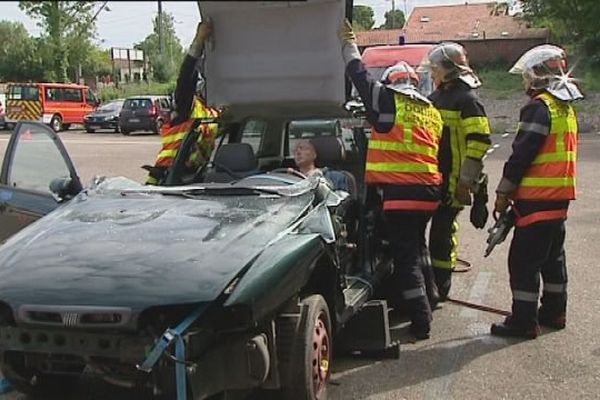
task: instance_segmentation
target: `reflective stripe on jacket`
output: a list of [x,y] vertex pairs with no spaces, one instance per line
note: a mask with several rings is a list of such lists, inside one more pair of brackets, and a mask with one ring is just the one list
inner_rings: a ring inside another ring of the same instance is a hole
[[[193,108],[189,119],[179,124],[172,126],[168,124],[164,125],[161,131],[161,138],[162,148],[157,157],[155,164],[156,167],[170,167],[174,161],[180,146],[187,133],[190,131],[195,119],[217,117],[218,113],[214,110],[205,106],[200,100],[195,99]],[[206,159],[206,153],[210,154],[217,132],[218,124],[201,124],[199,129],[203,130],[198,138],[198,148],[191,153],[189,161],[198,164],[201,158]]]
[[[388,133],[380,133],[373,130],[368,146],[365,181],[369,184],[375,184],[405,186],[439,186],[441,182],[441,175],[438,169],[438,149],[442,128],[442,121],[439,113],[432,105],[410,99],[403,95],[396,93],[395,98],[396,109],[394,125]],[[439,201],[400,198],[385,198],[384,203],[384,210],[435,210]]]
[[[460,203],[453,197],[461,174],[461,169],[466,158],[477,160],[482,160],[491,145],[490,135],[491,131],[489,121],[480,101],[472,89],[462,82],[455,80],[440,86],[431,94],[430,98],[442,116],[444,128],[439,157],[440,161],[440,169],[444,176],[444,188],[446,193],[452,200],[451,207],[461,207]],[[475,175],[472,179],[477,179]]]
[[513,196],[514,199],[523,200],[538,200],[555,201],[575,199],[576,164],[578,132],[576,115],[570,104],[557,99],[548,93],[543,93],[536,97],[545,103],[550,113],[551,120],[550,133],[547,137],[541,149],[526,172]]

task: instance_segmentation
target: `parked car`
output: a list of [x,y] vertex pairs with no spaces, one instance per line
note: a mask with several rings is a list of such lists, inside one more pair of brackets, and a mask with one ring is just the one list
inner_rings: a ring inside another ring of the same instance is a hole
[[[199,136],[198,129],[187,132],[164,181],[157,186],[143,186],[125,178],[98,178],[84,189],[60,138],[43,124],[19,123],[11,137],[0,176],[0,240],[7,240],[0,248],[0,370],[19,391],[49,395],[70,386],[88,371],[112,384],[140,389],[144,398],[182,399],[187,391],[197,400],[223,393],[225,398],[239,398],[255,389],[277,391],[285,400],[325,399],[332,368],[334,346],[343,347],[338,338],[363,312],[373,312],[360,342],[371,332],[381,340],[367,350],[399,349],[389,341],[386,302],[370,298],[391,273],[391,262],[382,239],[376,235],[376,205],[367,203],[362,191],[360,170],[365,163],[346,160],[339,136],[324,136],[313,139],[323,167],[334,165],[358,183],[347,191],[336,191],[316,173],[309,178],[289,173],[291,121],[347,116],[336,95],[345,89],[343,79],[318,101],[298,103],[307,92],[290,91],[283,102],[280,89],[252,103],[236,103],[236,97],[222,97],[229,105],[222,114],[219,126],[221,138],[209,162],[193,169],[188,162]],[[335,26],[330,19],[342,20],[351,3],[318,0],[291,7],[265,4],[206,2],[204,13],[232,37],[219,37],[219,48],[240,52],[240,32],[248,32],[251,25],[268,13],[275,28],[288,32],[291,18],[298,23],[291,37],[304,42],[303,27],[310,22],[335,38]],[[235,75],[242,78],[269,59],[295,61],[279,51],[294,51],[297,43],[287,43],[278,51],[232,64]],[[236,81],[207,72],[207,80],[228,95]],[[321,70],[328,80],[339,75],[339,65],[334,63]],[[340,44],[333,40],[316,54],[333,54]],[[264,83],[261,79],[244,81],[255,94]],[[308,81],[312,96],[324,94],[320,84]],[[304,54],[309,72],[315,70],[314,57]],[[283,68],[292,74],[283,79],[296,80],[297,68]],[[342,343],[347,349],[354,349],[349,336]],[[225,55],[208,51],[207,60]],[[237,22],[226,29],[233,13]]]
[[166,121],[171,110],[170,101],[168,96],[153,96],[141,95],[127,98],[122,107],[119,117],[119,129],[123,135],[128,135],[134,131],[150,131],[159,135],[162,124]]
[[46,123],[56,132],[69,129],[72,124],[83,124],[84,116],[92,111],[98,106],[99,102],[94,94],[87,86],[72,84],[50,83],[12,83],[7,85],[6,123],[13,125],[21,121],[36,121]]
[[94,111],[84,117],[84,127],[87,133],[93,133],[97,130],[104,129],[114,130],[114,132],[119,133],[119,116],[125,100],[123,99],[116,99],[118,100],[113,100],[101,105]]

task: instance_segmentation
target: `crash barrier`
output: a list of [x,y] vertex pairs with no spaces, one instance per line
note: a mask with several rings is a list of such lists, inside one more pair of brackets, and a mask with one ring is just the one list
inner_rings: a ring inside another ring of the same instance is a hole
[[0,378],[0,394],[4,394],[9,392],[12,391],[12,388],[8,380],[4,378]]

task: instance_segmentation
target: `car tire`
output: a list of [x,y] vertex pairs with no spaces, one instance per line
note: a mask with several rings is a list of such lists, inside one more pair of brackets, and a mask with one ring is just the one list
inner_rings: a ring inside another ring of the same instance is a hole
[[85,128],[87,129],[85,129],[87,133],[95,133],[95,129]]
[[130,133],[130,131],[122,128],[121,127],[120,131],[122,135],[128,136]]
[[51,120],[50,122],[50,126],[53,131],[56,132],[60,132],[62,129],[62,120],[60,116],[58,115],[54,115]]
[[279,338],[284,345],[282,351],[289,351],[287,355],[282,354],[283,358],[289,360],[283,374],[286,378],[282,390],[282,397],[288,400],[322,400],[327,398],[327,386],[331,373],[332,345],[332,334],[330,313],[326,300],[320,295],[311,295],[302,300],[302,314],[299,321],[294,330],[291,338]]

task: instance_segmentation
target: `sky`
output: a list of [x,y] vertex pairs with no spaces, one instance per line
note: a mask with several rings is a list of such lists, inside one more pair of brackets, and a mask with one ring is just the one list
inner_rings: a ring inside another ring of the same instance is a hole
[[[134,43],[141,42],[152,30],[152,19],[157,13],[157,1],[108,1],[110,12],[101,12],[97,21],[98,41],[100,46],[104,48],[116,47],[131,48]],[[199,18],[199,14],[196,1],[163,1],[163,11],[168,11],[174,15],[176,32],[183,46],[187,47],[192,41]],[[354,5],[367,5],[373,8],[377,27],[386,21],[384,17],[385,12],[391,10],[393,1],[396,9],[406,10],[409,14],[414,6],[418,6],[465,3],[465,0],[355,0]],[[35,22],[19,9],[17,1],[1,1],[0,6],[0,20],[21,21],[31,34],[37,36],[41,33]],[[490,0],[469,0],[470,3],[490,2]]]

